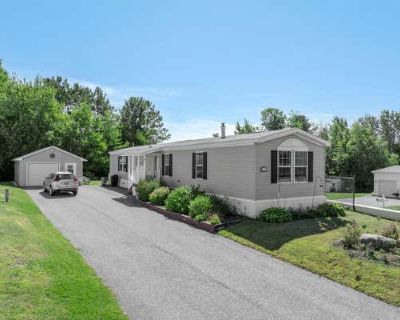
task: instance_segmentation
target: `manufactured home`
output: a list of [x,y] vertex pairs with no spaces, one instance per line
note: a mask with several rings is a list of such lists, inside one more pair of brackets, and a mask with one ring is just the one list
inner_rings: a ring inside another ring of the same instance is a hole
[[251,217],[255,217],[265,208],[274,206],[293,207],[317,205],[325,201],[324,191],[325,175],[325,152],[328,142],[300,129],[290,128],[259,133],[225,136],[225,127],[222,123],[221,133],[218,137],[173,142],[144,146],[132,147],[110,152],[110,176],[119,175],[119,186],[127,188],[134,186],[141,179],[151,177],[163,179],[169,187],[184,185],[199,186],[203,191],[226,197],[231,203],[235,205],[241,214]]

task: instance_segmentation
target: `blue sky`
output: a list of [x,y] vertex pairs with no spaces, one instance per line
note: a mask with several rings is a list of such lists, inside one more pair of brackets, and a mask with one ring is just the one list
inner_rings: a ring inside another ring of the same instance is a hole
[[365,113],[377,114],[383,108],[400,109],[400,18],[400,2],[394,1],[209,1],[16,1],[1,4],[0,35],[0,56],[5,67],[19,76],[31,79],[37,75],[47,76],[60,75],[85,84],[102,86],[116,107],[120,107],[125,99],[132,95],[140,95],[151,99],[161,111],[174,140],[207,136],[218,131],[219,122],[226,121],[229,125],[246,118],[255,123],[259,121],[261,108],[273,106],[286,111],[295,110],[306,114],[315,121],[326,122],[335,114],[353,120]]

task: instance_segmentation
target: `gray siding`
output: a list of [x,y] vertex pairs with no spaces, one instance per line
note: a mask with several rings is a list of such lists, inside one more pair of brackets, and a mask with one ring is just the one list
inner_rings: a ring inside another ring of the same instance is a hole
[[[325,152],[324,147],[320,146],[300,137],[294,135],[292,136],[288,136],[261,144],[257,144],[256,147],[256,200],[271,199],[277,198],[279,192],[281,198],[301,197],[312,196],[314,192],[314,182],[315,184],[315,195],[324,195],[324,189],[319,186],[324,185],[325,177]],[[277,150],[280,143],[291,138],[298,139],[306,144],[309,150],[313,152],[313,160],[314,164],[313,173],[313,182],[301,183],[293,183],[271,184],[271,150]],[[260,172],[260,167],[265,166],[268,168],[268,172]]]
[[[18,179],[18,185],[22,186],[26,186],[26,164],[32,162],[55,163],[60,163],[60,170],[63,171],[65,170],[65,163],[76,163],[77,174],[78,178],[83,176],[83,161],[76,157],[60,151],[54,148],[53,152],[50,150],[45,150],[39,153],[27,157],[20,161],[15,161],[15,163],[19,162],[19,175],[15,171],[15,179]],[[50,158],[51,153],[55,154],[55,158]]]
[[[255,146],[239,146],[237,147],[211,148],[209,149],[180,151],[172,152],[173,156],[173,177],[165,176],[163,178],[169,186],[187,185],[200,186],[202,190],[213,193],[228,196],[255,200],[255,187],[256,183],[255,178]],[[192,179],[192,152],[207,152],[208,176],[208,180],[198,179]]]
[[14,182],[18,185],[22,184],[21,183],[20,178],[20,161],[14,161]]
[[[118,169],[118,155],[112,155],[111,153],[110,158],[110,177],[114,175],[118,175],[119,179],[128,179],[128,173],[126,172],[119,172]],[[129,163],[129,158],[128,161]]]

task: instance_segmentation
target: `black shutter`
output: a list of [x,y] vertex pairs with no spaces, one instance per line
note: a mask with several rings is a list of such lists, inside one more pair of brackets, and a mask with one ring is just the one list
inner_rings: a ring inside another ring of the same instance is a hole
[[313,181],[313,152],[309,151],[311,152],[308,152],[308,181],[311,182]]
[[277,151],[275,150],[271,150],[271,183],[273,184],[277,183],[278,170],[277,165]]
[[121,157],[119,155],[118,157],[118,171],[120,171],[120,161]]
[[203,179],[207,180],[207,152],[203,152]]
[[161,173],[163,177],[165,174],[164,170],[165,158],[163,153],[162,155],[162,162],[161,167],[162,165],[161,172],[163,173]]
[[169,154],[169,176],[172,176],[173,174],[173,155],[171,154]]
[[196,177],[196,153],[192,153],[192,178],[195,179]]
[[128,172],[128,156],[126,156],[125,159],[126,162],[124,163],[126,163],[125,168],[125,172]]

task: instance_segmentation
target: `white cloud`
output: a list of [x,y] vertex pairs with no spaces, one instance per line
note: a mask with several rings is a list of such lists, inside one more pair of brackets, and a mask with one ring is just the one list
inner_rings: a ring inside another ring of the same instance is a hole
[[[195,139],[203,138],[212,137],[213,133],[220,133],[220,127],[221,123],[217,121],[208,119],[191,119],[191,120],[180,122],[166,122],[165,125],[169,130],[171,134],[171,138],[170,141],[175,141]],[[232,124],[226,123],[226,135],[233,135],[235,126],[236,125]]]
[[174,90],[164,89],[149,87],[139,87],[119,86],[121,87],[103,85],[84,80],[69,78],[69,83],[78,83],[89,88],[93,89],[100,86],[107,95],[113,105],[118,108],[124,104],[125,100],[132,96],[138,96],[146,98],[154,101],[170,97],[176,97],[182,94],[178,91]]

